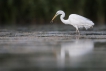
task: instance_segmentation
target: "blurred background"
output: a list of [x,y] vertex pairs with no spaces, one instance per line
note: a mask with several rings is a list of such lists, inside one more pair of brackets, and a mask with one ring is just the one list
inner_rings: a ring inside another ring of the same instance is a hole
[[[72,71],[98,71],[98,69],[106,71],[106,20],[106,0],[0,0],[0,71]],[[66,14],[65,19],[67,19],[70,14],[78,14],[88,18],[94,22],[95,23],[94,28],[88,29],[90,30],[80,29],[80,32],[81,36],[76,34],[75,28],[72,26],[66,25],[62,23],[59,16],[54,20],[54,23],[50,23],[51,20],[55,14],[58,10],[63,10]]]
[[[61,9],[62,10],[66,13],[66,15],[65,19],[67,19],[70,13],[71,14],[73,13],[78,14],[84,16],[90,19],[97,25],[105,25],[106,21],[106,8],[105,3],[106,5],[106,0],[0,0],[0,25],[41,25],[50,24],[50,21],[56,12],[56,11]],[[58,16],[58,18],[54,21],[57,23],[61,23]]]

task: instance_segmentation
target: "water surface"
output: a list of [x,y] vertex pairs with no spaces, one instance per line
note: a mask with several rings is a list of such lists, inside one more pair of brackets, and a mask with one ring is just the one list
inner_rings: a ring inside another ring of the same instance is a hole
[[77,39],[79,38],[74,39],[67,37],[69,38],[59,37],[1,37],[0,40],[0,71],[36,71],[45,71],[49,70],[58,71],[66,71],[70,70],[77,71],[83,70],[86,71],[91,71],[100,69],[105,70],[106,66],[106,40],[104,39]]

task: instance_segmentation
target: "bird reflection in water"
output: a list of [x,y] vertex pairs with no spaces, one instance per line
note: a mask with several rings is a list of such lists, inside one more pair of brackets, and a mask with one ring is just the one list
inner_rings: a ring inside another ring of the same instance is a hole
[[[94,46],[94,45],[93,41],[89,39],[84,39],[86,40],[77,40],[73,42],[69,42],[63,43],[61,44],[61,48],[60,53],[57,53],[57,58],[58,66],[64,66],[62,67],[69,65],[67,66],[75,67],[82,64],[80,63],[83,62],[87,60],[88,58],[89,60],[89,56],[91,52],[92,53]],[[67,55],[68,53],[68,57]]]

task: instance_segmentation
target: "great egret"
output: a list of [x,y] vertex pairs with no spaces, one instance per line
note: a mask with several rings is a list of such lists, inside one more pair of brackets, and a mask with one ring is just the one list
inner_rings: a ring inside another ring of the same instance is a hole
[[94,23],[90,20],[82,16],[76,14],[72,14],[68,16],[70,17],[66,20],[64,20],[65,15],[64,11],[60,10],[58,11],[57,11],[55,15],[52,19],[51,21],[52,23],[54,19],[59,15],[62,15],[60,17],[61,21],[65,24],[69,24],[75,27],[76,29],[76,33],[78,33],[80,35],[78,28],[84,28],[82,27],[86,28],[86,30],[91,27],[93,27]]

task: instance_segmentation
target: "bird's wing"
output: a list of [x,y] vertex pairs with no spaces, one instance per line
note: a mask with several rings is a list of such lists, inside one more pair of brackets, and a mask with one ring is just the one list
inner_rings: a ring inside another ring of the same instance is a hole
[[77,28],[80,28],[85,27],[86,29],[89,28],[95,24],[90,20],[82,16],[76,14],[72,14],[69,16],[69,20],[70,24],[74,26],[75,25],[79,27]]

